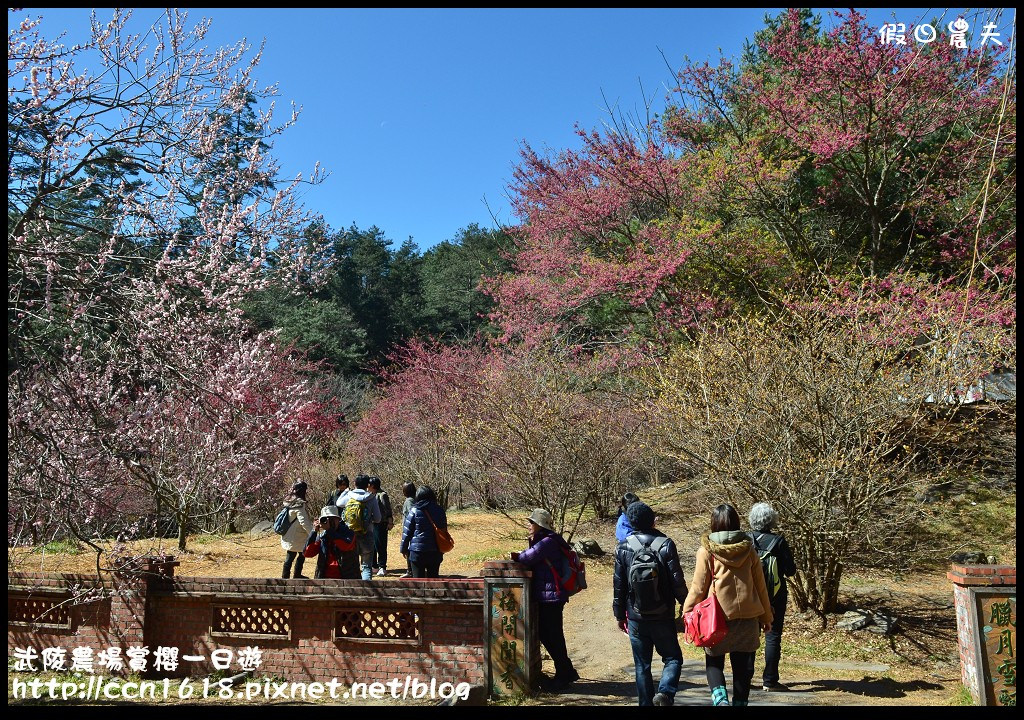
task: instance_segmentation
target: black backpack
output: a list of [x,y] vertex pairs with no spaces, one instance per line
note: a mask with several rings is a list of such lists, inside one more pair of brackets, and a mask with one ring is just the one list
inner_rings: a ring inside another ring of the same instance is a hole
[[756,538],[753,533],[748,533],[754,548],[760,558],[768,594],[770,600],[774,600],[782,588],[782,579],[778,564],[778,560],[773,551],[780,541],[782,536],[774,535],[764,548],[758,543],[759,538],[763,538],[765,534],[758,534]]
[[634,535],[629,535],[626,540],[627,545],[634,553],[628,572],[629,587],[633,596],[633,605],[630,612],[639,616],[660,614],[668,611],[668,605],[660,593],[661,574],[667,571],[659,556],[659,551],[669,539],[663,536],[655,538],[650,544],[644,544]]

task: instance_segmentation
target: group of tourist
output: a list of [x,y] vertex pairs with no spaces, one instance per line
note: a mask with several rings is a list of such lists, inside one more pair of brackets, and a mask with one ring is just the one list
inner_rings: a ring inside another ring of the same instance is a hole
[[[613,585],[613,613],[619,627],[629,638],[633,655],[639,706],[671,706],[674,702],[683,661],[678,635],[684,625],[684,617],[713,592],[726,619],[727,634],[711,646],[704,647],[706,675],[713,705],[730,705],[724,672],[725,655],[729,655],[733,678],[732,705],[747,705],[762,629],[765,633],[765,666],[761,682],[764,691],[786,690],[779,680],[782,629],[787,599],[785,578],[795,575],[796,567],[791,550],[782,535],[771,533],[779,517],[769,503],[756,503],[749,512],[750,533],[741,532],[739,514],[730,504],[719,505],[712,513],[710,531],[702,535],[696,556],[693,583],[688,589],[675,543],[656,528],[655,512],[631,492],[622,497],[621,513],[616,525],[617,546]],[[534,572],[533,596],[539,605],[539,638],[555,664],[555,676],[541,680],[542,689],[557,693],[580,678],[567,654],[563,625],[563,609],[569,596],[559,585],[553,569],[567,544],[553,528],[550,512],[536,509],[530,517],[529,549],[511,555],[511,559],[529,566]],[[656,688],[650,671],[654,650],[663,658],[663,672]],[[771,556],[778,573],[769,589],[761,557]]]
[[[733,505],[721,504],[712,511],[710,531],[701,535],[691,586],[687,589],[674,542],[655,528],[655,512],[633,494],[625,495],[620,525],[627,526],[616,552],[613,611],[622,631],[628,634],[633,652],[639,705],[673,705],[683,659],[676,632],[685,624],[684,616],[713,594],[726,620],[726,634],[712,645],[704,647],[706,676],[713,705],[748,705],[761,631],[766,635],[762,689],[769,692],[788,689],[778,681],[782,629],[787,600],[786,579],[796,573],[794,558],[785,538],[772,532],[779,516],[769,503],[756,503],[749,512],[750,532],[741,531],[739,515]],[[665,570],[651,581],[636,571],[640,552],[654,555]],[[655,689],[650,667],[654,648],[663,657],[664,665],[660,682]],[[732,700],[731,704],[723,670],[728,653],[732,672]],[[771,567],[772,576],[766,579],[766,567]],[[677,600],[680,605],[678,617],[674,612]]]
[[[765,665],[761,682],[764,691],[787,689],[778,681],[782,629],[787,601],[786,578],[796,574],[792,551],[782,536],[772,532],[779,517],[769,503],[756,503],[749,512],[750,532],[741,531],[737,509],[724,503],[713,510],[709,531],[701,536],[691,585],[688,589],[675,543],[657,528],[655,512],[632,492],[623,495],[616,531],[617,545],[613,585],[613,613],[620,630],[628,636],[633,654],[639,705],[669,706],[674,702],[683,661],[678,635],[684,624],[684,616],[713,594],[726,620],[726,634],[714,644],[704,648],[706,676],[714,705],[730,705],[724,670],[727,653],[732,669],[732,705],[747,705],[762,630],[765,634]],[[306,483],[296,482],[283,502],[293,522],[280,541],[286,553],[282,577],[301,577],[305,558],[318,558],[314,578],[370,579],[387,573],[387,536],[395,521],[390,501],[378,477],[358,475],[351,490],[347,476],[339,474],[335,488],[314,524],[305,509]],[[563,567],[569,549],[547,510],[535,509],[529,517],[528,547],[510,557],[533,570],[532,597],[538,606],[538,637],[554,663],[555,676],[541,679],[541,688],[559,693],[580,678],[567,652],[563,623],[564,608],[570,595],[555,567]],[[401,553],[408,563],[404,577],[437,578],[443,555],[436,540],[438,529],[447,530],[447,517],[430,486],[403,485]],[[650,667],[655,649],[665,664],[656,688]],[[766,557],[777,574],[766,582]]]
[[[351,484],[346,474],[338,474],[335,489],[329,496],[316,521],[312,521],[306,507],[307,483],[296,481],[282,503],[288,511],[288,527],[281,537],[281,545],[286,554],[281,577],[306,578],[302,573],[306,558],[317,558],[314,578],[357,579],[370,580],[375,576],[384,577],[387,573],[388,555],[387,551],[388,533],[394,527],[395,517],[390,498],[376,476],[358,475]],[[403,485],[402,528],[401,552],[408,565],[404,577],[437,577],[442,557],[437,545],[434,528],[448,529],[446,514],[437,502],[434,491],[428,486],[417,488],[411,482]]]

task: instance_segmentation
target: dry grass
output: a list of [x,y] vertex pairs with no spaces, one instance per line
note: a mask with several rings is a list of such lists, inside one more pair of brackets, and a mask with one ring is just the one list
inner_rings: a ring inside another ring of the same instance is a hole
[[[900,619],[900,631],[889,637],[834,630],[834,616],[825,630],[816,616],[789,615],[783,641],[783,680],[808,693],[811,704],[898,704],[941,705],[953,703],[961,694],[951,587],[942,573],[936,571],[908,577],[850,576],[842,594],[843,603],[871,609],[888,609]],[[565,626],[569,652],[584,680],[578,686],[584,702],[629,704],[633,702],[630,646],[615,625],[611,612],[614,535],[614,522],[589,520],[575,536],[594,538],[609,555],[587,560],[589,590],[573,598],[566,611]],[[190,538],[189,551],[179,556],[178,575],[236,577],[279,577],[283,555],[277,535],[238,535]],[[525,520],[518,524],[501,515],[475,510],[449,513],[450,529],[457,545],[440,566],[442,575],[476,577],[485,561],[525,547]],[[709,497],[707,509],[694,512],[683,510],[681,491],[673,485],[641,492],[659,516],[659,527],[676,540],[688,580],[692,573],[693,557],[713,500]],[[9,570],[87,572],[95,570],[95,557],[90,551],[76,554],[9,549]],[[886,672],[824,668],[811,664],[822,661],[868,662],[890,666]],[[389,536],[390,582],[405,570],[399,550],[400,533],[396,527]],[[136,550],[160,548],[177,555],[174,540],[136,542]],[[687,668],[701,663],[698,650],[684,646]],[[543,695],[526,703],[557,702],[557,698]],[[552,672],[550,660],[545,658],[545,672]],[[693,687],[687,693],[704,692]]]

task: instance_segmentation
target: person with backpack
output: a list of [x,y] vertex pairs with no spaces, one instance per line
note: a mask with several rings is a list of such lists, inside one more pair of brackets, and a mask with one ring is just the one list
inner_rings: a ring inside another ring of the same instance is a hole
[[411,578],[438,578],[443,555],[437,544],[436,528],[447,530],[448,525],[445,511],[438,504],[434,490],[428,486],[421,486],[416,492],[413,504],[404,521],[400,552],[409,561]]
[[638,496],[631,492],[627,492],[622,497],[619,510],[620,513],[616,525],[615,534],[617,542],[622,543],[632,533],[634,529],[630,523],[627,516],[626,510],[631,504],[640,500]]
[[337,505],[328,505],[321,510],[320,517],[307,541],[303,554],[307,558],[317,557],[317,565],[314,577],[318,579],[328,578],[339,579],[360,579],[355,537],[351,530],[341,522],[341,516]]
[[547,692],[560,692],[580,677],[568,655],[564,634],[563,621],[564,610],[570,592],[559,583],[554,567],[560,567],[564,576],[568,545],[561,535],[555,531],[550,511],[537,508],[527,519],[529,523],[528,548],[524,551],[511,553],[511,559],[533,569],[533,578],[531,594],[538,607],[538,632],[540,641],[554,662],[555,674],[551,679],[543,678],[540,687]]
[[302,574],[305,558],[303,554],[306,538],[313,530],[314,526],[306,511],[306,499],[307,483],[297,480],[283,501],[283,507],[275,523],[275,531],[281,531],[281,547],[286,553],[282,574],[282,579],[288,579],[294,561],[294,578],[306,578]]
[[[613,611],[620,629],[629,636],[634,662],[639,706],[672,706],[677,691],[683,658],[677,635],[675,616],[676,601],[682,604],[687,596],[687,588],[676,548],[673,541],[655,528],[656,519],[653,510],[643,502],[635,501],[627,506],[625,513],[633,530],[616,548],[613,587]],[[656,648],[662,658],[664,666],[656,694],[651,671],[653,653]]]
[[727,620],[727,633],[715,644],[705,648],[706,674],[714,705],[729,705],[724,673],[725,653],[729,654],[733,677],[733,705],[744,706],[748,704],[750,685],[753,674],[753,657],[760,644],[760,630],[770,630],[773,616],[760,560],[749,538],[740,529],[740,521],[736,510],[730,504],[721,504],[712,511],[711,531],[703,536],[697,553],[693,582],[683,607],[683,614],[687,613],[713,593]]
[[[778,514],[768,502],[760,502],[751,507],[748,517],[752,531],[748,534],[761,561],[773,614],[772,626],[765,634],[765,663],[762,686],[763,691],[788,691],[788,687],[779,682],[779,666],[781,655],[781,638],[788,596],[786,578],[796,575],[796,567],[792,552],[784,537],[780,534],[771,532],[778,520]],[[755,662],[752,655],[751,663]]]
[[374,543],[374,557],[371,569],[379,576],[386,576],[387,556],[387,543],[388,533],[394,524],[394,515],[388,494],[381,489],[381,478],[373,476],[369,478],[368,489],[373,494],[377,501],[380,509],[381,521],[373,525]]
[[375,552],[373,526],[381,521],[380,507],[375,496],[368,490],[370,477],[362,474],[356,477],[354,481],[355,488],[342,494],[336,502],[341,511],[344,524],[354,533],[361,563],[361,575],[363,580],[371,580],[373,576],[372,568]]

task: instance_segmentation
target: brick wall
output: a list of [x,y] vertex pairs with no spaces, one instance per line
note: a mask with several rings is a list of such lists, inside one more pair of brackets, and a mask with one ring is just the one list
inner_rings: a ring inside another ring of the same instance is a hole
[[[159,676],[202,676],[214,671],[210,652],[229,648],[234,654],[248,646],[259,647],[263,655],[256,675],[299,681],[382,681],[409,676],[424,681],[484,683],[483,621],[484,579],[420,579],[370,583],[348,580],[181,578],[157,572],[142,580],[104,582],[107,598],[70,607],[70,628],[26,627],[11,623],[12,609],[27,598],[67,597],[71,585],[96,586],[96,577],[64,574],[18,573],[9,574],[9,657],[15,647],[65,647],[88,646],[96,651],[113,646],[177,647],[181,655],[204,656],[204,661],[180,662],[177,669]],[[239,671],[234,661],[229,675]]]

